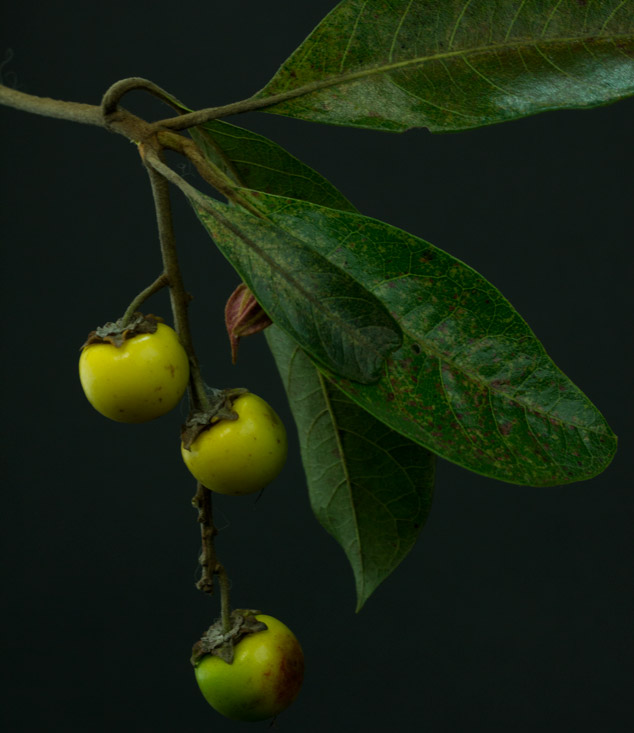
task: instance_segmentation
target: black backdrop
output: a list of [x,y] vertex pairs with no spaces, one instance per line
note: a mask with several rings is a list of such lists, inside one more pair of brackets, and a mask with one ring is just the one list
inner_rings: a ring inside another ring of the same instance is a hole
[[[280,478],[260,499],[217,499],[218,550],[232,577],[235,605],[263,608],[292,627],[306,649],[307,673],[301,697],[275,724],[284,731],[424,730],[429,731],[631,730],[632,618],[631,244],[633,187],[632,101],[596,110],[555,113],[457,135],[435,136],[421,130],[399,135],[321,126],[259,113],[235,120],[278,141],[331,179],[363,212],[410,230],[465,260],[499,287],[530,323],[556,362],[597,403],[620,438],[620,453],[604,475],[582,484],[544,489],[508,486],[441,461],[432,515],[414,551],[357,616],[354,612],[353,580],[342,552],[311,515],[291,417],[277,373],[261,336],[243,343],[238,365],[232,368],[222,322],[222,304],[238,281],[178,194],[174,193],[176,227],[187,287],[196,296],[191,309],[194,335],[208,383],[249,387],[275,405],[291,429],[291,457]],[[207,706],[196,687],[188,660],[191,644],[217,613],[217,605],[195,590],[199,534],[190,500],[194,488],[178,454],[178,431],[185,407],[141,427],[112,424],[92,410],[81,393],[76,372],[79,346],[90,329],[121,314],[130,299],[161,270],[150,191],[134,146],[102,130],[1,109],[3,476],[3,713],[8,731],[230,730],[255,729],[223,719]],[[170,6],[149,2],[11,4],[4,10],[0,46],[15,53],[3,70],[4,82],[30,93],[92,103],[119,77],[149,77],[194,108],[236,101],[259,89],[335,2],[233,1]],[[125,106],[148,117],[165,116],[159,104],[134,93]],[[151,310],[168,313],[163,293],[152,302]]]

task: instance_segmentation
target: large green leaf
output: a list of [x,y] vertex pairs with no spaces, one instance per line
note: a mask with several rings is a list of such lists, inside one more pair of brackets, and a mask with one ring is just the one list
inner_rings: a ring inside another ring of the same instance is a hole
[[335,373],[330,375],[338,386],[359,405],[397,431],[442,456],[479,473],[513,483],[535,485],[552,485],[589,478],[604,470],[616,450],[616,439],[601,414],[581,391],[556,367],[528,326],[498,290],[467,265],[425,241],[382,222],[352,213],[337,211],[286,198],[257,193],[251,200],[268,216],[270,226],[328,258],[376,296],[388,308],[403,330],[403,346],[388,357],[380,382],[364,386]]
[[398,565],[412,548],[430,511],[434,479],[435,457],[422,447],[408,440],[373,418],[320,374],[294,341],[274,325],[266,331],[267,339],[280,371],[298,429],[303,463],[307,477],[311,507],[323,527],[333,535],[345,551],[354,572],[358,611],[374,590]]
[[361,383],[370,383],[380,378],[385,358],[402,343],[400,329],[384,305],[345,271],[329,262],[326,258],[268,222],[238,207],[226,205],[200,194],[191,202],[200,219],[219,247],[241,276],[270,318],[294,338],[321,366]]
[[[398,565],[411,549],[426,520],[431,504],[436,456],[379,422],[348,398],[320,373],[295,342],[278,327],[273,326],[265,332],[286,389],[297,427],[312,508],[318,521],[342,546],[354,571],[358,611],[374,590]],[[215,122],[190,132],[209,161],[220,168],[235,181],[269,193],[293,193],[293,197],[352,212],[355,208],[325,179],[279,146],[264,137],[223,122]]]
[[634,0],[344,0],[327,16],[257,96],[263,98],[281,94],[283,100],[265,111],[326,123],[398,131],[424,126],[433,131],[453,131],[501,122],[553,109],[590,107],[608,103],[634,93]]
[[283,148],[266,137],[218,119],[188,130],[208,160],[220,169],[234,181],[251,189],[279,195],[284,195],[341,210],[356,211],[355,207],[323,176],[296,158]]

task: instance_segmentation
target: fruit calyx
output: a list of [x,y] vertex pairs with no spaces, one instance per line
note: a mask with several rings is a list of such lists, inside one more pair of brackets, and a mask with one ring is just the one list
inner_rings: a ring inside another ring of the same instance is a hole
[[181,429],[181,440],[185,449],[188,450],[200,434],[222,420],[236,421],[239,415],[233,410],[233,401],[238,397],[249,392],[246,388],[232,388],[223,390],[217,389],[210,389],[207,395],[210,406],[204,410],[197,410],[190,413],[186,422]]
[[85,342],[82,346],[82,349],[92,344],[103,343],[108,343],[118,348],[127,340],[144,333],[155,333],[159,324],[164,322],[161,317],[151,314],[145,315],[139,312],[135,312],[131,318],[125,319],[121,318],[114,322],[108,322],[102,326],[90,332]]
[[219,657],[229,664],[233,663],[234,653],[234,647],[246,636],[268,629],[265,623],[258,621],[255,617],[260,611],[249,609],[236,609],[231,612],[230,619],[230,627],[228,631],[224,630],[222,620],[218,620],[204,632],[199,641],[194,644],[190,661],[195,668],[203,657],[209,654]]

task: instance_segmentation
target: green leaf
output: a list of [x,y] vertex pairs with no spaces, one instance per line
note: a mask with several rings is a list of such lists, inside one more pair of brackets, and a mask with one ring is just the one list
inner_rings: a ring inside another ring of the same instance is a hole
[[355,211],[355,207],[326,179],[314,170],[293,156],[289,152],[266,137],[222,121],[212,121],[189,130],[190,134],[208,160],[219,168],[235,182],[251,189],[278,195],[285,195],[342,210]]
[[[319,522],[342,546],[354,571],[358,611],[375,589],[400,563],[412,547],[430,511],[436,456],[379,422],[348,398],[322,375],[295,342],[278,327],[273,326],[265,332],[286,389],[297,427],[312,508]],[[222,122],[215,122],[190,132],[208,160],[235,181],[264,192],[284,194],[290,192],[297,198],[343,210],[354,211],[354,207],[322,176],[264,137]]]
[[400,328],[380,301],[349,275],[322,256],[269,222],[238,207],[226,205],[199,194],[191,202],[199,217],[219,248],[239,273],[269,317],[287,332],[322,366],[359,383],[370,383],[380,378],[385,358],[401,344]]
[[288,59],[257,98],[282,95],[282,100],[265,111],[324,123],[398,131],[424,126],[433,131],[453,131],[498,123],[553,109],[595,107],[634,94],[634,1],[628,0],[407,0],[343,0]]
[[360,215],[328,209],[293,199],[244,192],[278,228],[328,259],[359,282],[388,308],[403,330],[403,346],[388,357],[379,383],[360,385],[331,371],[330,376],[349,397],[391,428],[444,457],[471,470],[507,482],[539,486],[565,483],[589,478],[601,472],[615,455],[616,439],[602,416],[585,395],[556,367],[525,322],[500,292],[469,266],[423,240],[387,224]]
[[290,337],[274,326],[266,330],[267,339],[280,371],[298,429],[303,463],[307,477],[311,506],[320,523],[342,546],[353,569],[359,610],[375,589],[398,565],[412,548],[425,522],[431,506],[435,464],[435,455],[391,430],[360,408],[324,377]]

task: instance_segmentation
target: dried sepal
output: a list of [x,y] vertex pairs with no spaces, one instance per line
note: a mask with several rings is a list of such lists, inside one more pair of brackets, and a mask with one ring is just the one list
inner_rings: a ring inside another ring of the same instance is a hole
[[109,322],[91,332],[82,346],[82,349],[92,344],[103,343],[108,343],[118,348],[127,340],[144,333],[155,333],[159,323],[165,322],[161,317],[151,314],[145,315],[139,312],[135,312],[132,317],[126,320],[119,319],[115,322]]
[[217,389],[210,390],[208,394],[209,408],[204,410],[197,410],[190,413],[186,422],[181,429],[181,442],[187,451],[200,434],[222,420],[235,421],[239,416],[233,409],[233,401],[239,396],[248,393],[247,388],[232,388],[223,390]]
[[193,666],[197,665],[203,657],[209,654],[220,657],[229,664],[233,663],[234,648],[245,636],[268,629],[265,623],[259,621],[254,617],[262,611],[247,609],[236,609],[231,612],[230,621],[230,629],[225,633],[221,619],[217,621],[204,632],[200,639],[193,646],[190,660]]
[[246,336],[253,335],[260,332],[273,323],[262,308],[246,284],[241,283],[230,296],[225,306],[225,322],[231,346],[232,364],[236,363],[239,343],[240,339]]

